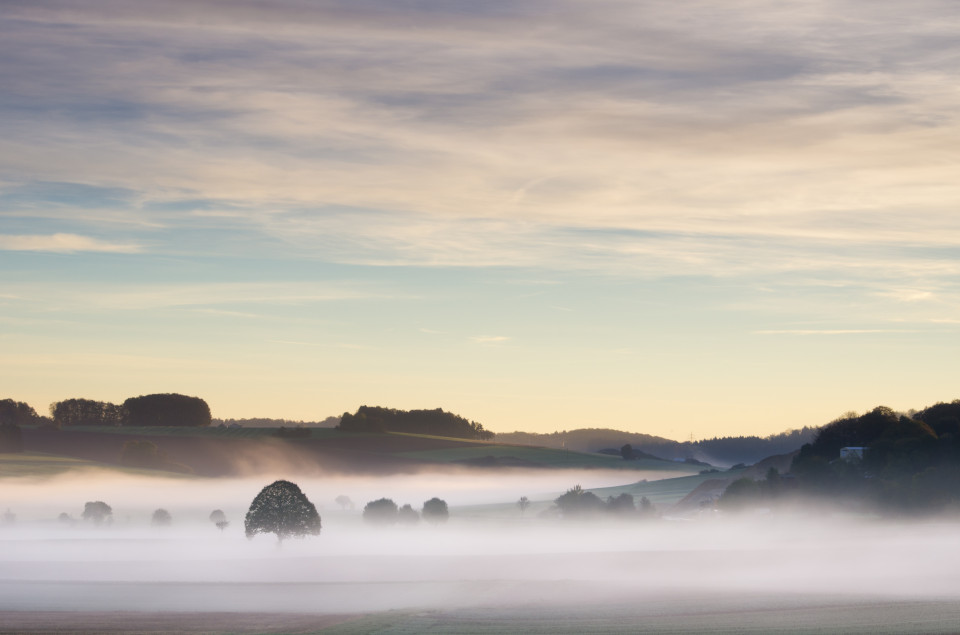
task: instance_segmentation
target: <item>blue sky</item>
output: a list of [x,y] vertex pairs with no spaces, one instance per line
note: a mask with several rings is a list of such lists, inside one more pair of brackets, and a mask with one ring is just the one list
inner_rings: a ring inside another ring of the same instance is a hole
[[680,438],[773,433],[883,404],[902,409],[958,398],[956,369],[960,324],[960,114],[960,8],[953,2],[793,2],[110,2],[5,2],[0,19],[0,374],[6,395],[44,410],[51,401],[77,396],[114,401],[150,392],[180,392],[207,398],[216,416],[318,419],[367,405],[452,410],[497,431],[615,427]]

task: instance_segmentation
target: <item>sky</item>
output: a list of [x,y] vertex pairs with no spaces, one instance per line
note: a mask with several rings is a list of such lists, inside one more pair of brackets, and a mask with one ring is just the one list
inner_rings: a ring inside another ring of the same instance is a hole
[[952,0],[889,1],[793,0],[529,2],[436,0],[63,2],[2,0],[0,8],[0,382],[4,395],[46,411],[51,402],[73,397],[119,402],[144,393],[177,392],[207,399],[215,417],[318,420],[366,405],[449,410],[501,432],[609,427],[681,439],[775,433],[886,405],[901,411],[959,398],[960,299],[960,5]]

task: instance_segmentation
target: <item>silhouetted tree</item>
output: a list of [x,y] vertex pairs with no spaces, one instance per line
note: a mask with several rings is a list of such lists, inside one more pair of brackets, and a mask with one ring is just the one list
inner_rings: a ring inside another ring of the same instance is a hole
[[616,497],[609,496],[606,502],[607,511],[617,515],[632,515],[636,513],[636,509],[634,497],[628,493],[622,493]]
[[354,504],[352,500],[348,496],[344,495],[338,495],[334,501],[344,510],[354,508]]
[[397,515],[397,519],[399,523],[409,525],[414,525],[420,522],[420,514],[409,504],[405,504],[399,508]]
[[106,522],[112,521],[112,508],[102,501],[93,501],[91,502],[86,502],[82,516],[83,520],[92,521],[97,527]]
[[654,505],[646,496],[641,496],[637,510],[640,517],[645,518],[654,516],[656,512]]
[[12,426],[36,425],[40,424],[43,420],[30,405],[24,402],[15,401],[9,398],[0,400],[0,425],[14,425]]
[[620,452],[621,456],[624,460],[633,460],[633,447],[629,444],[625,444],[620,448]]
[[153,512],[151,520],[151,525],[155,527],[165,527],[172,524],[172,516],[166,509],[160,508]]
[[385,525],[397,523],[398,507],[391,499],[382,498],[366,504],[362,513],[364,521],[376,525]]
[[283,480],[278,480],[262,489],[252,502],[245,518],[245,532],[247,537],[251,538],[258,533],[274,533],[280,542],[289,537],[300,537],[308,535],[319,535],[321,528],[321,519],[315,507],[303,493],[298,486],[291,482]]
[[190,426],[194,427],[209,426],[211,422],[211,415],[209,407],[203,399],[173,393],[147,395],[127,399],[123,405],[124,425],[137,426]]
[[212,511],[209,518],[221,532],[230,524],[226,519],[226,517],[223,511],[219,509],[215,509],[217,510]]
[[72,398],[50,404],[50,411],[55,425],[60,426],[117,426],[122,424],[122,407],[112,403],[81,398]]
[[441,499],[434,497],[424,503],[422,512],[424,520],[434,524],[438,524],[448,522],[449,514],[447,503]]
[[597,496],[591,492],[583,490],[579,484],[578,484],[556,499],[555,503],[559,509],[564,518],[569,518],[578,517],[593,514],[604,509],[604,502]]
[[337,428],[342,431],[371,433],[394,432],[416,433],[460,438],[481,439],[491,439],[495,434],[484,429],[482,425],[441,409],[407,411],[378,407],[361,406],[356,414],[344,413]]
[[525,511],[529,507],[530,503],[529,499],[525,496],[521,496],[519,500],[517,501],[517,505],[520,511],[522,517]]

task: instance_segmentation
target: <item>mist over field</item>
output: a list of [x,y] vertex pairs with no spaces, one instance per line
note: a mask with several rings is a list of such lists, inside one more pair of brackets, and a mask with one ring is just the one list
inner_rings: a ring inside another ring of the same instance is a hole
[[[278,542],[274,535],[243,536],[243,518],[250,501],[271,478],[223,480],[145,478],[76,473],[41,480],[7,479],[0,502],[16,514],[16,521],[0,528],[0,611],[139,611],[354,614],[394,611],[451,615],[480,610],[517,616],[543,612],[567,615],[577,625],[577,611],[635,619],[652,611],[681,615],[714,611],[821,610],[828,606],[960,601],[960,550],[956,549],[960,527],[954,519],[887,522],[801,507],[782,514],[752,514],[721,517],[711,513],[684,519],[566,521],[538,513],[578,478],[585,488],[615,484],[616,473],[549,473],[517,470],[507,476],[445,472],[380,478],[298,479],[298,484],[320,511],[324,524],[320,536]],[[450,521],[440,525],[370,527],[360,517],[364,504],[382,496],[418,509],[433,495],[450,504]],[[113,507],[113,523],[99,527],[78,519],[85,501],[103,500]],[[171,527],[151,527],[150,513],[161,506],[174,517]],[[221,533],[208,518],[213,509],[223,509],[230,525]],[[514,504],[521,494],[535,502],[522,516]],[[340,494],[350,496],[356,508],[344,509],[333,500]],[[56,519],[62,511],[71,515],[73,522]]]

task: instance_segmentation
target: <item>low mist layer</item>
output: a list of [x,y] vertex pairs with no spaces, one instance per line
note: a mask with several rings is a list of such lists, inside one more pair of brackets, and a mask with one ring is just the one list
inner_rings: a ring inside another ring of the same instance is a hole
[[[571,483],[558,481],[558,475],[534,472],[497,478],[448,473],[390,478],[301,479],[298,484],[320,510],[324,524],[320,536],[279,542],[271,534],[245,538],[242,519],[251,500],[269,480],[125,479],[73,474],[50,480],[5,482],[2,502],[14,515],[0,531],[0,610],[175,611],[358,613],[389,610],[465,610],[489,606],[513,611],[525,606],[582,607],[661,601],[673,606],[696,600],[782,603],[799,597],[881,601],[960,600],[960,555],[955,548],[958,524],[949,520],[896,523],[823,515],[817,509],[796,508],[788,515],[755,515],[727,518],[705,515],[694,521],[671,520],[574,522],[535,513]],[[384,496],[417,508],[436,495],[451,505],[447,524],[373,527],[362,521],[364,503]],[[113,522],[99,527],[79,519],[85,501],[102,500],[113,506]],[[583,473],[584,488],[611,485],[618,474]],[[173,518],[169,527],[150,526],[151,511],[162,506]],[[220,531],[208,518],[213,509],[222,509],[229,524]],[[523,515],[514,503],[521,494],[534,503]],[[348,496],[353,507],[335,499]]]

